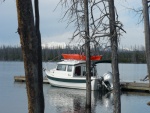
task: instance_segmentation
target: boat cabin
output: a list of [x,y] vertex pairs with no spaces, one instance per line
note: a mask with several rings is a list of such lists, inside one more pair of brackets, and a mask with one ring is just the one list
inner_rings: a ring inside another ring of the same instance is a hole
[[[56,70],[59,74],[63,75],[62,74],[67,76],[74,77],[84,77],[86,74],[86,62],[85,61],[73,60],[63,60],[65,61],[58,62],[56,68]],[[91,72],[92,76],[96,75],[96,68],[94,68],[96,67],[92,68]]]

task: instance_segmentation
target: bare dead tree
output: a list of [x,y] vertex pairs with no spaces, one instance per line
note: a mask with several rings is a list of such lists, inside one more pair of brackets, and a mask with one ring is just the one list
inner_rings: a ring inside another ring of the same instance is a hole
[[36,39],[38,43],[37,45],[38,53],[37,52],[38,57],[37,62],[38,73],[39,74],[35,75],[37,79],[36,81],[35,79],[36,85],[35,84],[36,93],[36,98],[37,96],[36,101],[37,105],[36,108],[38,108],[38,112],[43,113],[44,113],[44,102],[43,87],[43,74],[42,59],[42,55],[41,40],[40,28],[40,24],[39,9],[39,0],[34,0],[35,16],[35,26],[36,38],[38,39]]
[[114,101],[114,113],[121,113],[121,106],[120,91],[120,80],[119,75],[118,60],[118,35],[116,29],[117,25],[116,27],[116,23],[115,19],[116,19],[115,15],[115,11],[114,0],[109,0],[109,9],[110,21],[109,19],[110,23],[110,36],[111,44],[112,56],[111,54],[112,58],[112,67],[113,81],[113,85]]
[[[109,21],[109,11],[108,0],[90,0],[88,4],[89,14],[89,29],[90,35],[89,33],[90,41],[90,45],[91,45],[96,42],[99,42],[96,44],[101,44],[98,46],[104,46],[109,45],[109,39],[110,35],[109,28],[110,30]],[[65,0],[61,0],[59,4],[60,4],[67,9],[62,19],[63,19],[66,17],[68,20],[68,25],[70,25],[72,23],[76,24],[75,25],[75,30],[73,34],[72,39],[71,41],[75,39],[80,43],[84,42],[85,36],[85,32],[84,25],[85,27],[85,22],[84,5],[83,7],[84,3],[83,0],[70,0],[72,1]],[[119,20],[118,22],[118,16],[116,12],[117,20],[116,18],[116,23],[117,31],[119,36],[122,34],[121,29],[124,33],[125,31],[122,29],[123,25]]]
[[85,44],[86,58],[86,108],[88,108],[88,111],[87,112],[92,110],[90,110],[91,106],[91,71],[90,67],[91,68],[90,53],[90,44],[89,29],[89,22],[88,7],[88,0],[84,0],[84,13],[85,27]]
[[[121,106],[120,99],[120,84],[119,77],[118,60],[118,56],[117,52],[118,46],[119,36],[121,36],[123,30],[123,32],[125,32],[122,27],[123,27],[123,24],[119,21],[118,20],[118,16],[116,10],[114,6],[114,1],[110,0],[89,0],[88,2],[88,6],[86,5],[85,7],[85,0],[75,0],[68,1],[66,0],[61,0],[60,2],[63,6],[67,7],[67,9],[65,13],[63,18],[67,16],[66,15],[70,16],[66,18],[69,18],[68,24],[72,23],[76,23],[75,24],[76,27],[72,37],[72,40],[79,38],[81,42],[85,40],[86,50],[87,51],[88,48],[90,52],[90,47],[87,47],[88,43],[90,42],[89,46],[92,46],[92,43],[94,46],[95,42],[97,45],[106,46],[109,44],[111,44],[112,52],[112,69],[114,81],[113,83],[114,85],[114,93],[116,96],[114,97],[116,97],[114,102],[117,102],[115,107],[114,110],[117,113],[118,113],[121,111],[120,104]],[[87,25],[90,25],[89,26],[89,32],[87,36]],[[89,54],[87,54],[88,52],[85,53],[89,58]],[[90,69],[88,68],[87,69],[90,73]],[[89,10],[87,13],[87,8],[87,6]],[[85,20],[88,18],[89,16],[89,20]],[[89,21],[88,24],[87,23],[87,21]],[[90,80],[89,78],[86,79]],[[88,104],[90,101],[89,99]],[[116,108],[119,107],[118,109]]]
[[142,0],[143,8],[143,13],[144,23],[145,37],[145,41],[146,55],[147,66],[149,81],[149,88],[150,86],[150,29],[149,14],[149,7],[148,3],[150,2],[149,0]]
[[[39,23],[38,20],[37,20],[36,19],[36,27],[35,29],[33,13],[32,4],[31,0],[26,0],[24,1],[20,0],[16,0],[16,4],[18,17],[18,33],[20,36],[21,46],[23,55],[25,74],[26,80],[26,84],[28,100],[28,112],[31,113],[44,113],[44,107],[43,88],[43,83],[42,68],[41,62],[42,64],[40,49],[41,45],[39,45],[40,43],[38,23]],[[38,11],[37,10],[36,15],[37,18],[38,19],[38,14],[37,16]],[[35,4],[35,7],[38,8],[38,6],[39,5]]]
[[[139,24],[144,21],[144,31],[145,33],[144,32],[145,36],[145,42],[146,56],[147,70],[148,74],[148,78],[150,78],[150,27],[149,24],[150,26],[149,17],[149,13],[150,3],[149,5],[150,1],[148,0],[142,0],[143,9],[142,7],[137,8],[139,9],[132,8],[128,8],[131,10],[135,13],[140,17],[138,24]],[[150,85],[150,79],[149,80],[149,87]]]

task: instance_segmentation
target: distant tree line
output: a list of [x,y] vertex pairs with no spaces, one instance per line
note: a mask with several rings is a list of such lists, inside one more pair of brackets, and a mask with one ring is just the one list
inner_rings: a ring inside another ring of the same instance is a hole
[[17,46],[12,46],[14,47],[10,46],[1,46],[0,49],[0,60],[3,61],[23,61],[21,47]]
[[[82,53],[84,52],[80,50],[79,47],[75,46],[68,46],[64,48],[57,46],[59,47],[54,47],[48,48],[46,47],[42,49],[42,60],[45,61],[58,61],[62,59],[61,53]],[[146,63],[145,49],[143,47],[142,49],[138,47],[135,47],[131,49],[133,50],[129,50],[119,49],[118,55],[119,57],[119,62],[122,63]],[[0,49],[0,61],[23,61],[22,54],[22,52],[21,47],[17,46],[1,46]],[[110,49],[104,50],[106,49],[101,48],[98,53],[98,51],[95,53],[98,54],[103,55],[103,60],[110,60],[111,58],[111,53]],[[91,50],[94,51],[94,50],[95,49]]]

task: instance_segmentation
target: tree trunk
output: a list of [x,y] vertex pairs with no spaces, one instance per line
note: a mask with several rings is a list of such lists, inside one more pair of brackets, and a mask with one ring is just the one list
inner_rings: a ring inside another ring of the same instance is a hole
[[35,8],[35,22],[36,36],[38,43],[37,47],[38,49],[38,54],[37,52],[38,58],[38,62],[37,60],[38,64],[38,73],[37,77],[38,81],[37,83],[38,83],[36,86],[37,96],[35,97],[39,97],[37,99],[37,107],[38,109],[39,107],[38,112],[43,113],[44,113],[44,102],[43,87],[43,77],[42,62],[42,54],[41,41],[41,37],[39,23],[40,23],[39,10],[38,0],[34,0],[35,4],[34,2]]
[[28,112],[31,113],[44,113],[43,88],[43,83],[42,85],[43,79],[42,72],[41,58],[39,50],[39,40],[37,39],[36,32],[34,24],[34,20],[33,13],[32,4],[31,0],[24,0],[26,1],[20,0],[16,0],[17,11],[18,17],[18,32],[20,36],[21,46],[23,55],[24,65],[25,70],[26,84],[28,100]]
[[89,22],[88,7],[88,0],[84,0],[84,8],[85,22],[85,47],[86,51],[85,49],[86,53],[86,106],[88,109],[88,111],[90,111],[89,108],[91,108],[91,72],[90,74],[91,70],[91,66],[90,55],[90,44],[89,29]]
[[116,29],[115,22],[115,15],[114,0],[109,0],[109,6],[110,22],[110,33],[111,37],[110,38],[111,42],[112,58],[112,67],[113,81],[113,85],[114,101],[114,113],[121,113],[121,108],[120,93],[120,82],[119,75],[118,60],[118,42]]
[[145,37],[145,41],[146,55],[147,66],[149,81],[149,88],[150,86],[150,30],[149,23],[150,25],[149,20],[149,15],[148,4],[147,0],[142,0],[143,7],[143,11],[144,23]]

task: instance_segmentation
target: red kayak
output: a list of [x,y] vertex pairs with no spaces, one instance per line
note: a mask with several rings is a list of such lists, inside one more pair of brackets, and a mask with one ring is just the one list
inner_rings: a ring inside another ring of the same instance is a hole
[[[68,59],[69,61],[69,59],[76,60],[86,60],[86,56],[85,55],[75,54],[62,54],[62,55],[64,59]],[[102,59],[102,55],[97,55],[95,56],[91,56],[91,58],[90,59],[94,61],[97,60],[101,60]]]

